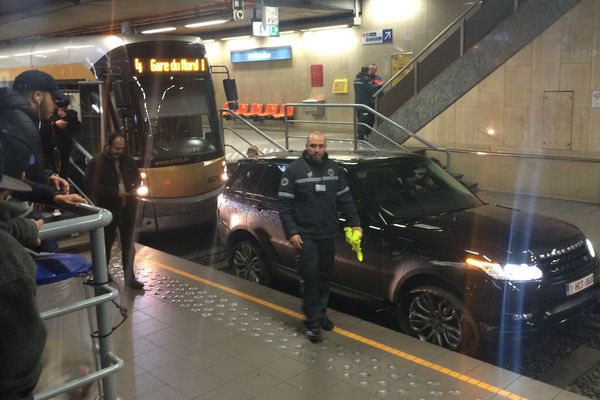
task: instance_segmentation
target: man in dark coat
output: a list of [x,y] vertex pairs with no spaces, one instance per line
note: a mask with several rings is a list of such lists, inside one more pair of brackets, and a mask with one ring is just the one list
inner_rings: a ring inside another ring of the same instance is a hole
[[126,151],[126,139],[121,133],[113,133],[108,136],[106,149],[90,161],[86,170],[85,181],[86,191],[96,206],[110,210],[113,216],[111,223],[105,227],[105,241],[107,262],[110,258],[111,249],[114,242],[117,228],[119,229],[122,253],[122,260],[125,284],[130,287],[139,290],[144,288],[144,284],[136,279],[134,268],[135,249],[134,245],[135,239],[135,223],[138,203],[135,192],[142,182],[135,160]]
[[[24,243],[36,241],[38,229],[34,221],[17,217],[22,212],[14,203],[6,201],[6,197],[13,192],[24,192],[32,190],[25,182],[4,175],[4,166],[5,152],[0,143],[0,313],[0,355],[0,399],[28,400],[33,398],[32,392],[40,377],[42,353],[46,338],[46,328],[40,316],[36,303],[35,265],[33,260],[18,241]],[[16,160],[25,160],[30,156],[26,154]],[[20,169],[22,174],[27,166],[25,162]],[[14,152],[14,148],[6,151]]]
[[33,153],[26,171],[27,183],[34,189],[27,195],[19,193],[19,199],[47,204],[68,205],[74,202],[86,202],[83,198],[76,194],[68,194],[69,188],[68,182],[56,175],[49,177],[48,172],[44,168],[44,161],[42,144],[39,132],[41,121],[50,118],[55,108],[55,98],[66,102],[67,97],[59,91],[56,81],[47,73],[36,70],[29,70],[18,75],[13,84],[13,89],[7,88],[0,88],[0,135],[7,134],[20,137],[31,146]]
[[[362,104],[374,109],[375,103],[373,96],[380,86],[373,84],[369,75],[369,67],[364,65],[356,76],[353,84],[355,92],[355,104]],[[358,137],[359,140],[366,140],[371,131],[375,121],[375,117],[372,113],[362,109],[357,109],[357,122],[360,124],[357,129]]]
[[344,171],[333,161],[328,159],[325,135],[319,132],[312,132],[307,139],[306,148],[301,157],[288,166],[282,176],[278,194],[279,204],[279,213],[286,236],[292,246],[298,249],[300,257],[298,271],[302,279],[303,311],[305,315],[305,335],[313,343],[321,340],[320,329],[332,330],[335,326],[326,313],[329,296],[329,282],[335,255],[335,239],[339,230],[338,209],[347,217],[347,225],[362,232],[359,219],[350,190],[346,183]]

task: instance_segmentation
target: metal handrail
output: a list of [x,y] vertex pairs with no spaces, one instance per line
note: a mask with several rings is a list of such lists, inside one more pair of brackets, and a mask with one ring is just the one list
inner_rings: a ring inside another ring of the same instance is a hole
[[[105,284],[94,286],[95,293],[94,297],[67,305],[49,310],[41,314],[43,319],[53,318],[85,308],[95,307],[96,311],[98,338],[98,351],[101,364],[101,369],[83,377],[79,377],[35,395],[33,400],[45,400],[98,380],[102,379],[102,398],[108,400],[117,400],[116,378],[114,374],[124,366],[124,361],[112,353],[112,342],[110,334],[112,330],[111,316],[112,310],[108,303],[118,296],[118,291]],[[79,214],[84,214],[77,217],[65,220],[47,223],[40,228],[39,239],[64,236],[74,232],[89,231],[91,243],[92,273],[95,282],[108,282],[108,274],[104,241],[104,228],[112,221],[112,214],[107,210],[81,203],[77,203],[69,208]]]
[[[355,110],[363,110],[370,113],[397,128],[412,138],[422,143],[433,150],[444,152],[446,153],[447,160],[446,164],[448,169],[450,168],[451,160],[451,154],[447,149],[437,146],[424,139],[402,126],[368,106],[361,104],[337,104],[333,103],[323,104],[288,103],[287,103],[285,107],[289,106],[296,107],[321,107],[325,108],[329,107],[334,108],[351,108]],[[375,131],[380,135],[389,141],[395,144],[406,151],[409,151],[399,144],[378,131]],[[286,120],[285,129],[285,137],[286,147],[288,146],[289,140],[288,141],[289,134],[288,125]],[[356,129],[354,132],[355,147],[356,149],[357,134]]]
[[434,46],[435,43],[439,40],[459,23],[462,23],[468,13],[470,13],[476,6],[480,6],[483,0],[477,0],[466,10],[458,17],[452,22],[420,51],[409,63],[402,68],[387,81],[373,94],[372,98],[377,98],[384,89],[391,84],[394,79],[400,75],[415,63],[418,61],[421,56]]
[[233,146],[228,144],[224,144],[224,147],[228,147],[233,149],[236,153],[240,154],[243,158],[247,158],[247,156],[242,152],[240,150]]
[[[287,149],[283,147],[272,138],[268,135],[246,120],[234,111],[229,109],[219,108],[220,113],[227,112],[231,114],[234,117],[240,120],[256,133],[263,137],[265,139],[278,148],[283,151],[287,151]],[[221,123],[222,137],[225,129]],[[244,139],[249,145],[253,145],[252,144]]]

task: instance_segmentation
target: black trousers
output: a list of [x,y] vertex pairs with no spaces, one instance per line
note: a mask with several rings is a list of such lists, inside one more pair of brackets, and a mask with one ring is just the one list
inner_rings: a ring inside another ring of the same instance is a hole
[[375,122],[375,116],[371,113],[360,110],[357,110],[357,122],[360,124],[366,124],[364,125],[358,125],[357,132],[359,140],[366,140],[368,136],[372,132],[372,128]]
[[56,141],[58,151],[59,159],[59,175],[61,178],[68,179],[70,174],[70,157],[73,147],[73,142],[70,134],[64,132],[65,137],[57,138]]
[[114,216],[110,224],[104,228],[105,244],[106,258],[108,263],[110,259],[112,246],[114,244],[116,236],[116,230],[119,229],[120,238],[122,253],[122,262],[125,282],[129,282],[135,279],[134,267],[135,249],[135,212],[126,206],[119,209],[109,209]]
[[309,327],[316,327],[320,326],[321,320],[326,316],[326,312],[329,299],[329,290],[330,278],[335,256],[335,245],[334,238],[320,239],[315,240],[303,238],[303,243],[299,258],[298,272],[302,280],[301,285],[301,292],[303,300],[303,309],[306,319],[305,324]]

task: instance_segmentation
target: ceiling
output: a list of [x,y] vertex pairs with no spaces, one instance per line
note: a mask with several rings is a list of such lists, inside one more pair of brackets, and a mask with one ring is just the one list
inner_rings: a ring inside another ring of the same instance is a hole
[[[242,34],[252,34],[251,22],[253,17],[260,19],[262,6],[279,7],[279,27],[280,31],[305,27],[325,26],[341,23],[351,23],[354,12],[355,3],[361,3],[357,0],[200,0],[11,0],[0,0],[0,42],[11,42],[40,35],[69,36],[96,33],[120,33],[122,22],[129,22],[135,32],[167,25],[177,27],[176,33],[198,35],[205,39]],[[227,19],[228,23],[198,28],[183,28],[184,24],[215,19]],[[233,20],[233,2],[238,9],[243,4],[244,18],[240,20]]]

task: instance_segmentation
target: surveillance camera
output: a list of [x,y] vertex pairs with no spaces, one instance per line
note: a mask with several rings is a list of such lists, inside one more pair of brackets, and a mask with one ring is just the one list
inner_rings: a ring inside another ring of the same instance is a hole
[[233,19],[236,20],[243,20],[244,18],[244,11],[238,9],[233,11]]

